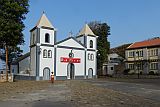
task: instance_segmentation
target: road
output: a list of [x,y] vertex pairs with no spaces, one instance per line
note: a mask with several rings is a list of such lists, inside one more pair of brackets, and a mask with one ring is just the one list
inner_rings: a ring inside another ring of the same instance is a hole
[[[123,82],[110,81],[104,80],[87,80],[87,82],[89,82],[96,86],[98,86],[110,89],[117,91],[119,91],[123,93],[131,94],[132,95],[144,97],[144,98],[152,100],[158,102],[160,101],[160,85],[150,84],[152,83],[146,84],[148,83],[143,84],[141,80],[141,83],[135,83],[131,82],[133,83]],[[159,81],[159,79],[156,80]]]

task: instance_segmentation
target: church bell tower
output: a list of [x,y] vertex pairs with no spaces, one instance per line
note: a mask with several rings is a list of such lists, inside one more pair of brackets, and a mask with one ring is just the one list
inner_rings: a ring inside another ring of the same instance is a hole
[[36,78],[36,80],[48,80],[50,79],[50,75],[53,70],[54,64],[53,65],[54,53],[54,47],[56,40],[56,31],[52,24],[51,23],[46,16],[44,12],[41,17],[33,29],[30,30],[30,59],[31,65],[30,63],[31,71],[31,76],[35,76]]

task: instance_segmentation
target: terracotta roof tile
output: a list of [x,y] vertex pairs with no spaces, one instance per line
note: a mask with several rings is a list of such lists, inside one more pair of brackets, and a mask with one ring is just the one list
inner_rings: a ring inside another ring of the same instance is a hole
[[131,49],[140,48],[146,47],[157,46],[159,45],[160,47],[160,38],[155,38],[157,39],[152,39],[139,42],[136,42],[130,45],[127,49]]

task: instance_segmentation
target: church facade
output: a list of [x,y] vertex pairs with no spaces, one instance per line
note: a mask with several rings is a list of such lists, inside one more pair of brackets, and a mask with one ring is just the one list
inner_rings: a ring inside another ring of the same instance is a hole
[[55,80],[76,79],[78,79],[95,78],[97,74],[97,40],[98,36],[95,35],[92,31],[87,24],[84,26],[76,37],[71,36],[61,41],[56,42],[56,30],[50,22],[44,13],[43,13],[40,19],[34,28],[30,30],[30,55],[28,56],[30,60],[29,66],[29,76],[33,76],[37,80],[48,80],[50,79],[51,71],[52,73],[53,71]]

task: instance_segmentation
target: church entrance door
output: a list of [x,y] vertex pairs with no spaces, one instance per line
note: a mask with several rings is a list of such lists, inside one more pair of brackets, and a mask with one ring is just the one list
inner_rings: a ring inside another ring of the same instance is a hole
[[74,79],[75,77],[75,67],[73,63],[69,63],[67,67],[67,79]]
[[93,69],[91,68],[89,68],[88,73],[88,77],[89,79],[93,78]]
[[43,80],[50,80],[50,70],[47,66],[47,68],[44,68],[43,73]]

